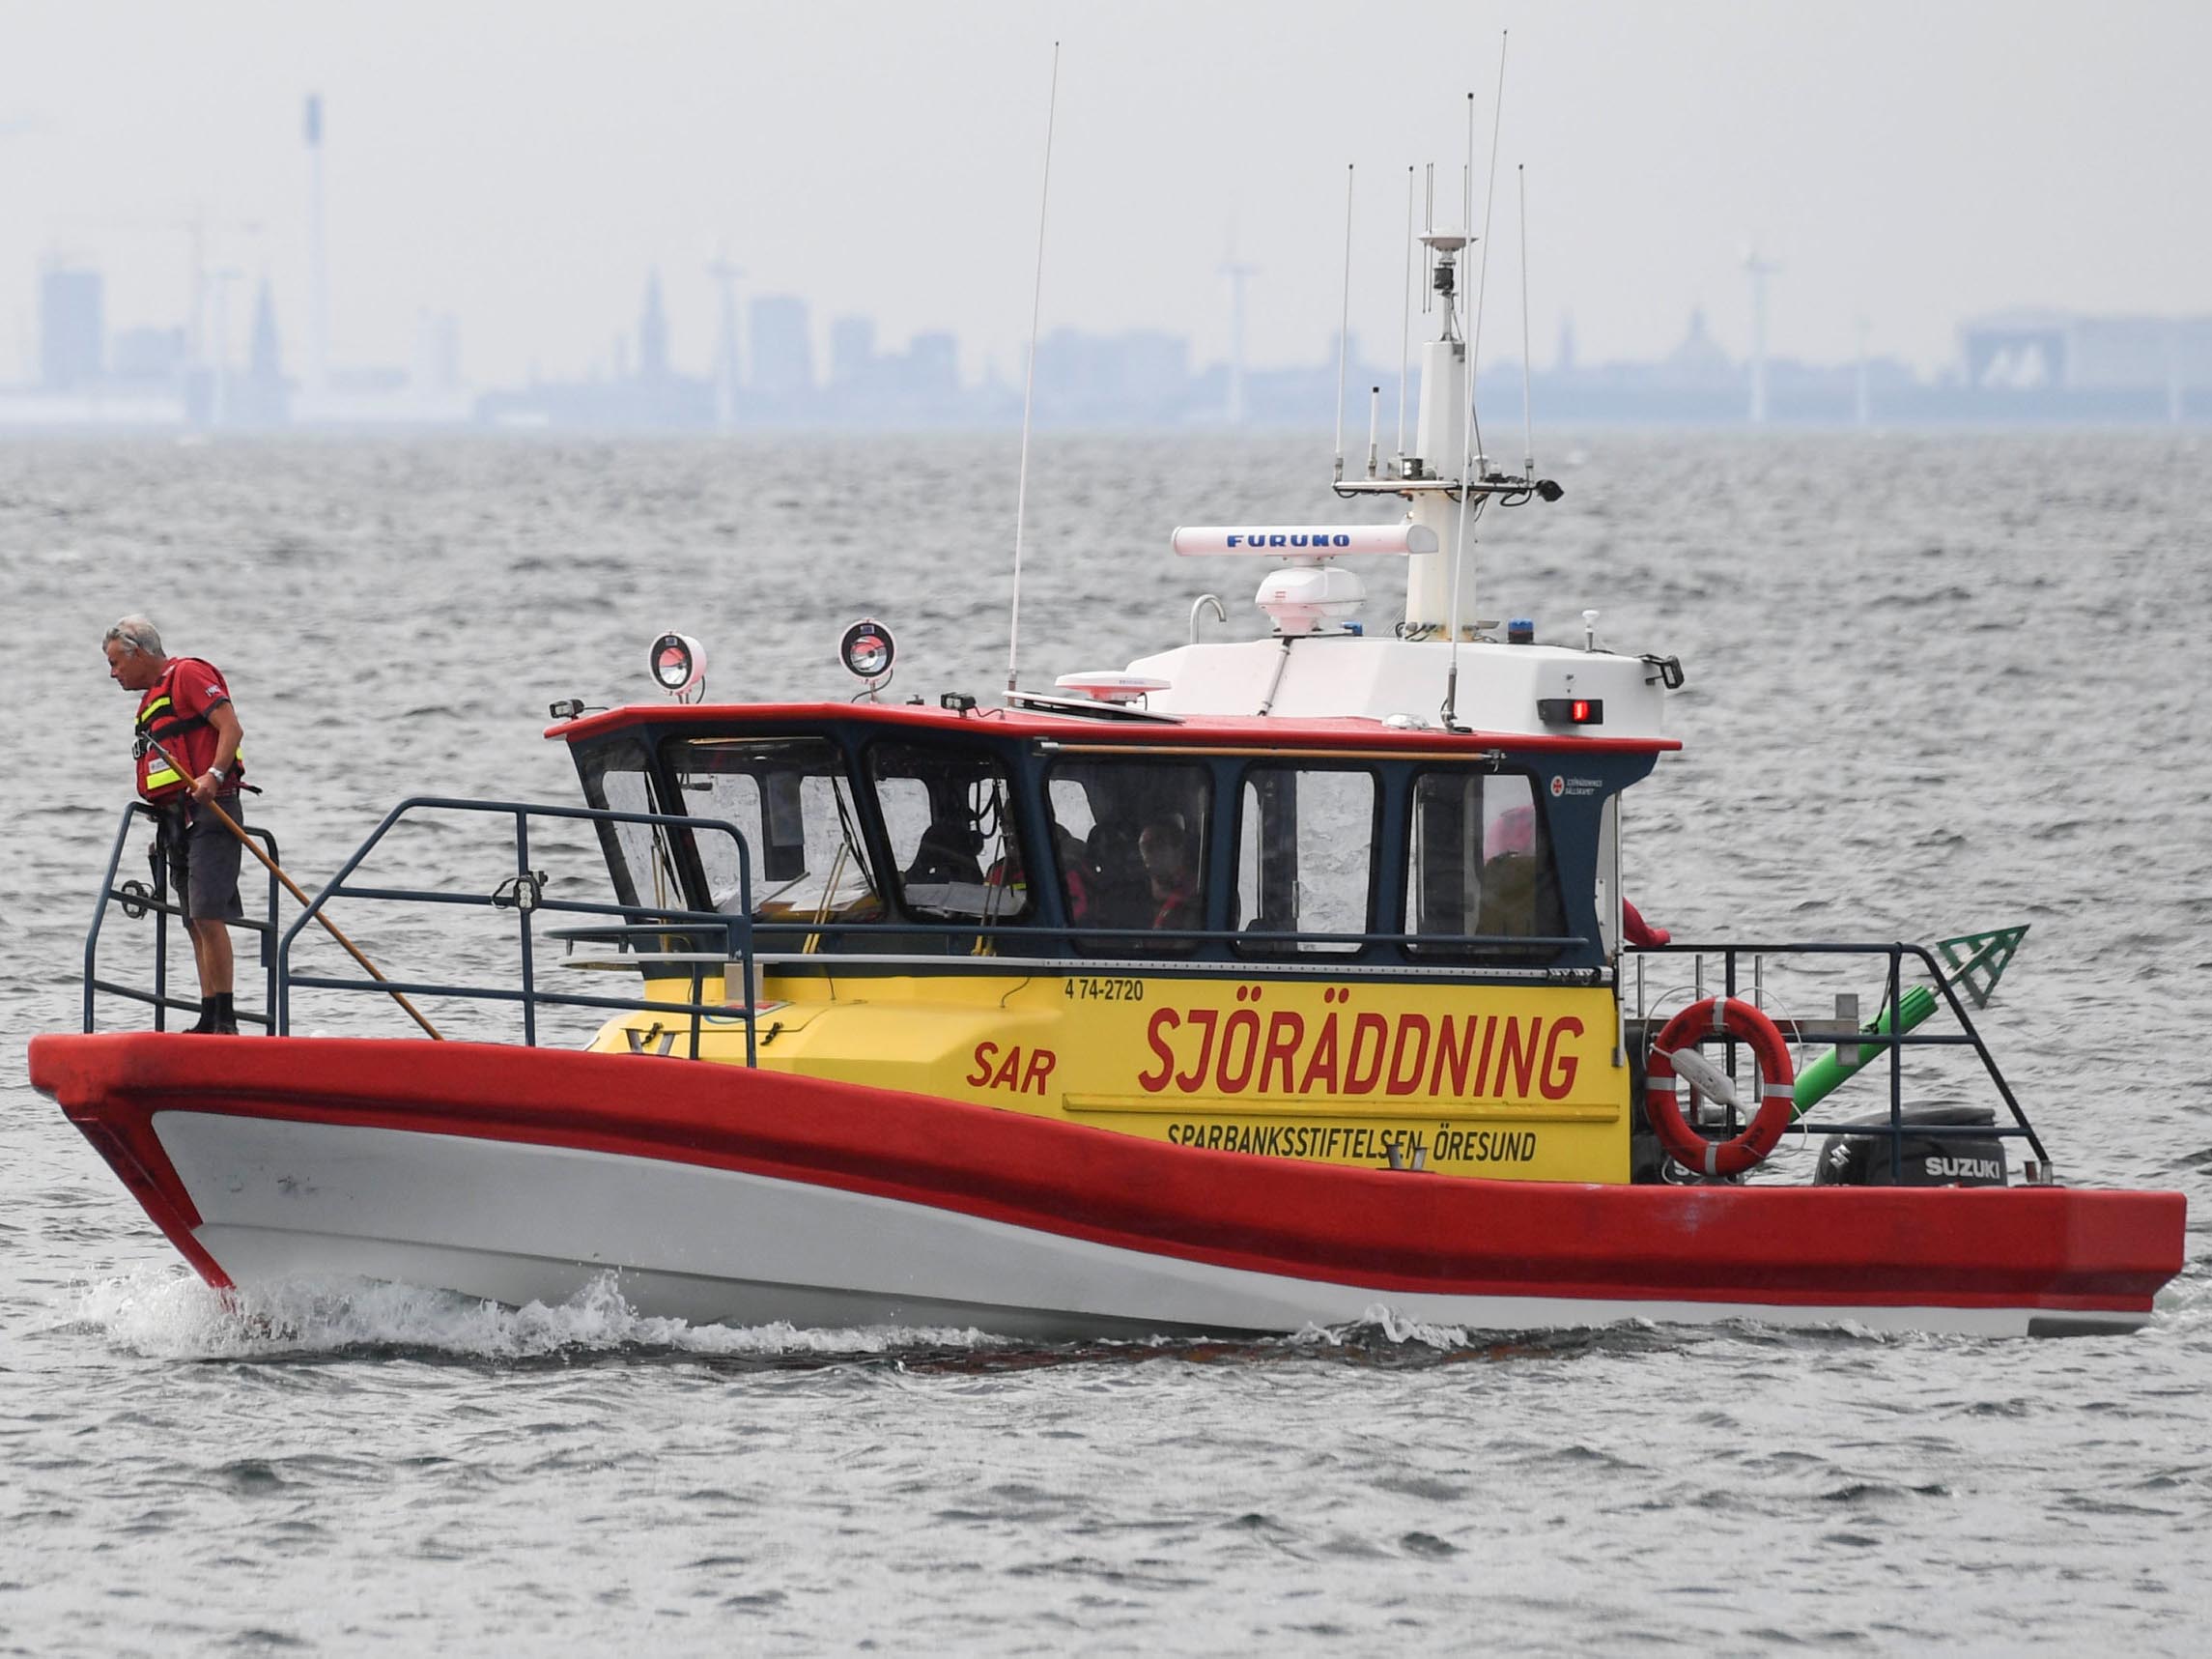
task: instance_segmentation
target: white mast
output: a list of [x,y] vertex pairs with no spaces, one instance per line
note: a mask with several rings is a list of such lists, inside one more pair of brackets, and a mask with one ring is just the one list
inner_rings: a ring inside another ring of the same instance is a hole
[[[1415,448],[1423,478],[1457,478],[1466,446],[1469,401],[1467,347],[1459,330],[1455,302],[1459,258],[1470,242],[1463,234],[1431,231],[1420,239],[1433,257],[1432,282],[1440,315],[1439,334],[1424,346]],[[1463,503],[1442,489],[1413,492],[1410,518],[1436,533],[1437,552],[1408,557],[1405,622],[1408,629],[1446,627],[1452,592],[1452,571],[1456,558],[1471,564],[1473,555],[1459,533]],[[1471,612],[1474,603],[1472,570],[1461,569],[1460,586],[1461,610]]]

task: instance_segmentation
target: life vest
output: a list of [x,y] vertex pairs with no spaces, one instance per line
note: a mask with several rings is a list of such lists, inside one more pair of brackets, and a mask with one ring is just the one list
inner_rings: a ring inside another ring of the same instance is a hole
[[[173,658],[156,684],[145,692],[134,722],[137,737],[137,789],[148,801],[163,801],[184,793],[190,782],[213,766],[220,740],[207,711],[229,699],[227,684],[219,670],[199,658]],[[227,794],[239,788],[243,773],[242,750],[236,758],[220,791]],[[144,738],[156,739],[186,770],[181,775]]]

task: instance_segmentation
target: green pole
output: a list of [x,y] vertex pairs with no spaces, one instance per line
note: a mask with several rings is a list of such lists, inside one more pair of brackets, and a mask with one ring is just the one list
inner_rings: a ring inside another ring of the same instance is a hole
[[[1833,1049],[1812,1061],[1795,1082],[1793,1116],[1801,1116],[1885,1050],[1880,1047],[1861,1047],[1856,1058],[1846,1062],[1841,1049]],[[1935,992],[1926,986],[1915,985],[1902,992],[1902,1031],[1910,1031],[1932,1015],[1939,1004]],[[1891,1034],[1891,1010],[1886,1006],[1876,1019],[1860,1029],[1868,1035],[1885,1036]]]

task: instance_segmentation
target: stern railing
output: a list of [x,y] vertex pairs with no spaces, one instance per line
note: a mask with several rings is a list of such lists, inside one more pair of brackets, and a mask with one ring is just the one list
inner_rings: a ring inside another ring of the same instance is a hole
[[[1886,961],[1884,1009],[1901,1009],[1906,959],[1921,964],[1958,1024],[1956,1032],[1905,1029],[1879,1030],[1847,1015],[1831,1020],[1781,1017],[1763,1007],[1794,1047],[1803,1043],[1886,1050],[1888,1108],[1886,1124],[1815,1122],[1801,1116],[1792,1123],[1792,1133],[1889,1138],[1893,1172],[1903,1170],[1905,1133],[1904,1057],[1907,1047],[1971,1047],[2013,1121],[1987,1125],[1911,1124],[1911,1134],[1933,1139],[1985,1139],[1991,1136],[2025,1139],[2040,1162],[2028,1179],[2048,1179],[2050,1158],[1954,985],[1927,947],[1914,943],[1681,943],[1634,948],[1623,954],[1634,959],[1634,1014],[1625,1015],[1639,1026],[1645,1044],[1653,1033],[1646,993],[1646,959],[1671,956],[1693,958],[1693,1001],[1707,996],[1707,958],[1719,957],[1720,994],[1732,998],[1744,995],[1742,964],[1748,958],[1753,1003],[1761,1000],[1766,958],[1797,957],[1871,957]],[[1726,1045],[1728,1073],[1736,1073],[1738,1042],[1730,1037]],[[1727,1132],[1734,1134],[1743,1127],[1739,1112],[1725,1107]]]

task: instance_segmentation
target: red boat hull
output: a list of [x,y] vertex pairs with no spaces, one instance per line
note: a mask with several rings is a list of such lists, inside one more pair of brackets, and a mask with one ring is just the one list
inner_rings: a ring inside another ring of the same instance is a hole
[[[1280,1329],[1377,1303],[1411,1316],[1587,1325],[1637,1314],[2028,1331],[2133,1328],[2184,1261],[2181,1194],[2071,1189],[1608,1186],[1495,1182],[1316,1164],[1189,1149],[967,1103],[688,1060],[445,1043],[131,1035],[40,1036],[29,1050],[32,1082],[60,1102],[183,1254],[213,1285],[293,1270],[424,1273],[465,1293],[510,1297],[561,1279],[467,1263],[525,1262],[679,1286],[686,1310],[725,1316],[948,1318],[1033,1333]],[[403,1199],[467,1168],[469,1222],[405,1217]],[[885,1250],[855,1237],[881,1222]],[[717,1301],[714,1283],[745,1287]]]

